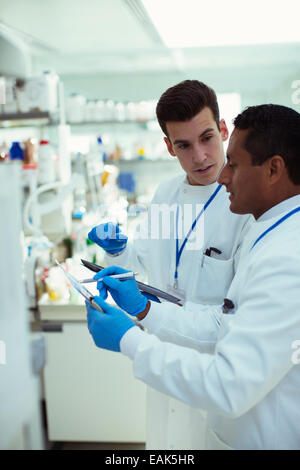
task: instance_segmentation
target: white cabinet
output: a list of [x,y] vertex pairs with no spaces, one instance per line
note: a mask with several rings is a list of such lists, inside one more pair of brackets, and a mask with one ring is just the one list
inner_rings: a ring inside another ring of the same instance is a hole
[[47,341],[47,358],[44,373],[45,394],[49,437],[50,441],[91,441],[114,442],[145,442],[145,405],[146,385],[134,378],[132,370],[132,362],[126,357],[118,353],[102,350],[96,347],[89,333],[85,322],[64,322],[62,326],[62,332],[51,332],[45,333]]

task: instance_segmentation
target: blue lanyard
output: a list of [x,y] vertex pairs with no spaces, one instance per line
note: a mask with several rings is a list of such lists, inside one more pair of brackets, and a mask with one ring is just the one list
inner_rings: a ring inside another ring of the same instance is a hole
[[266,230],[258,237],[252,246],[250,250],[251,251],[258,242],[268,233],[274,229],[278,226],[283,222],[294,214],[300,211],[300,207],[298,207],[294,209],[281,218]]
[[182,244],[180,249],[179,250],[178,231],[179,206],[177,206],[176,219],[176,264],[174,278],[174,288],[178,288],[178,268],[180,261],[181,256],[185,246],[188,240],[198,221],[202,215],[214,199],[220,190],[222,186],[223,185],[218,185],[218,186],[214,192],[210,197],[200,212],[195,219],[191,227]]

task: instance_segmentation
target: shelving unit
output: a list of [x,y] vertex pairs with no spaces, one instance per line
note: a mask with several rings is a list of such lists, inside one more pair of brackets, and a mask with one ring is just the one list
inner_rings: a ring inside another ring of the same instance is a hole
[[107,121],[92,121],[72,122],[68,122],[66,123],[72,127],[88,126],[107,125],[118,125],[135,124],[145,128],[149,122],[153,122],[153,120],[111,120]]
[[4,114],[0,114],[1,121],[8,121],[13,120],[17,121],[29,119],[40,119],[45,118],[49,119],[50,117],[50,113],[48,112],[31,112],[29,113],[16,113]]
[[[43,124],[50,126],[57,126],[59,122],[56,115],[48,112],[41,112],[35,111],[28,113],[18,113],[0,114],[0,127],[27,127],[33,124],[29,121],[43,121]],[[71,127],[100,126],[117,125],[121,125],[134,124],[144,128],[150,123],[155,122],[154,120],[111,120],[107,121],[93,121],[71,122],[65,123]]]
[[[57,127],[59,124],[58,113],[41,112],[37,111],[33,111],[29,113],[18,113],[0,114],[0,129],[12,129],[34,127],[38,127],[42,128],[49,127]],[[152,120],[111,120],[107,121],[89,121],[66,123],[70,128],[75,130],[75,134],[80,129],[98,128],[111,126],[113,129],[116,125],[118,128],[124,126],[128,129],[130,127],[138,126],[140,129],[147,130],[149,125],[153,124],[156,121]],[[169,160],[162,158],[155,158],[155,159],[144,157],[146,158],[140,159],[135,157],[131,159],[123,159],[106,162],[118,165],[119,164],[123,164],[150,162],[165,162]]]
[[0,128],[19,127],[31,127],[32,125],[36,125],[37,121],[41,125],[58,125],[58,120],[56,116],[47,112],[31,112],[29,113],[18,113],[4,114],[0,114]]

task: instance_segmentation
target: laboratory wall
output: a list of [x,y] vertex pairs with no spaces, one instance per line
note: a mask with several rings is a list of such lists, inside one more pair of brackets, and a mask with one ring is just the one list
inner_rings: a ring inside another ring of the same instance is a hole
[[[292,84],[300,78],[300,68],[298,60],[298,53],[293,46],[286,47],[282,50],[279,46],[271,48],[263,48],[263,51],[251,47],[247,54],[243,48],[240,52],[240,58],[235,58],[238,65],[234,63],[232,56],[228,56],[228,63],[220,62],[220,60],[212,61],[211,67],[204,65],[204,67],[175,69],[170,71],[122,73],[114,73],[90,74],[64,75],[65,94],[76,92],[84,94],[89,100],[97,97],[133,101],[158,99],[161,94],[169,87],[185,79],[196,79],[207,83],[219,93],[239,93],[241,97],[241,107],[271,102],[297,108],[292,98],[293,92]],[[240,65],[241,61],[245,62],[244,67]],[[255,56],[256,60],[250,60]]]

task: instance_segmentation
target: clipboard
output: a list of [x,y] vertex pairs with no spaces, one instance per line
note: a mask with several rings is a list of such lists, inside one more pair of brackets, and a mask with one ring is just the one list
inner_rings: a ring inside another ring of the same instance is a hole
[[89,302],[92,307],[101,312],[103,312],[103,311],[99,305],[95,302],[93,301],[94,297],[90,291],[83,285],[73,276],[56,260],[55,259],[56,264],[61,268],[73,287],[74,288]]
[[[163,291],[154,287],[148,285],[139,281],[136,281],[139,289],[142,292],[144,292],[178,305],[182,305],[182,299],[178,298]],[[83,259],[81,259],[83,265],[89,269],[94,272],[98,272],[104,269],[105,268],[96,264],[95,264]]]

